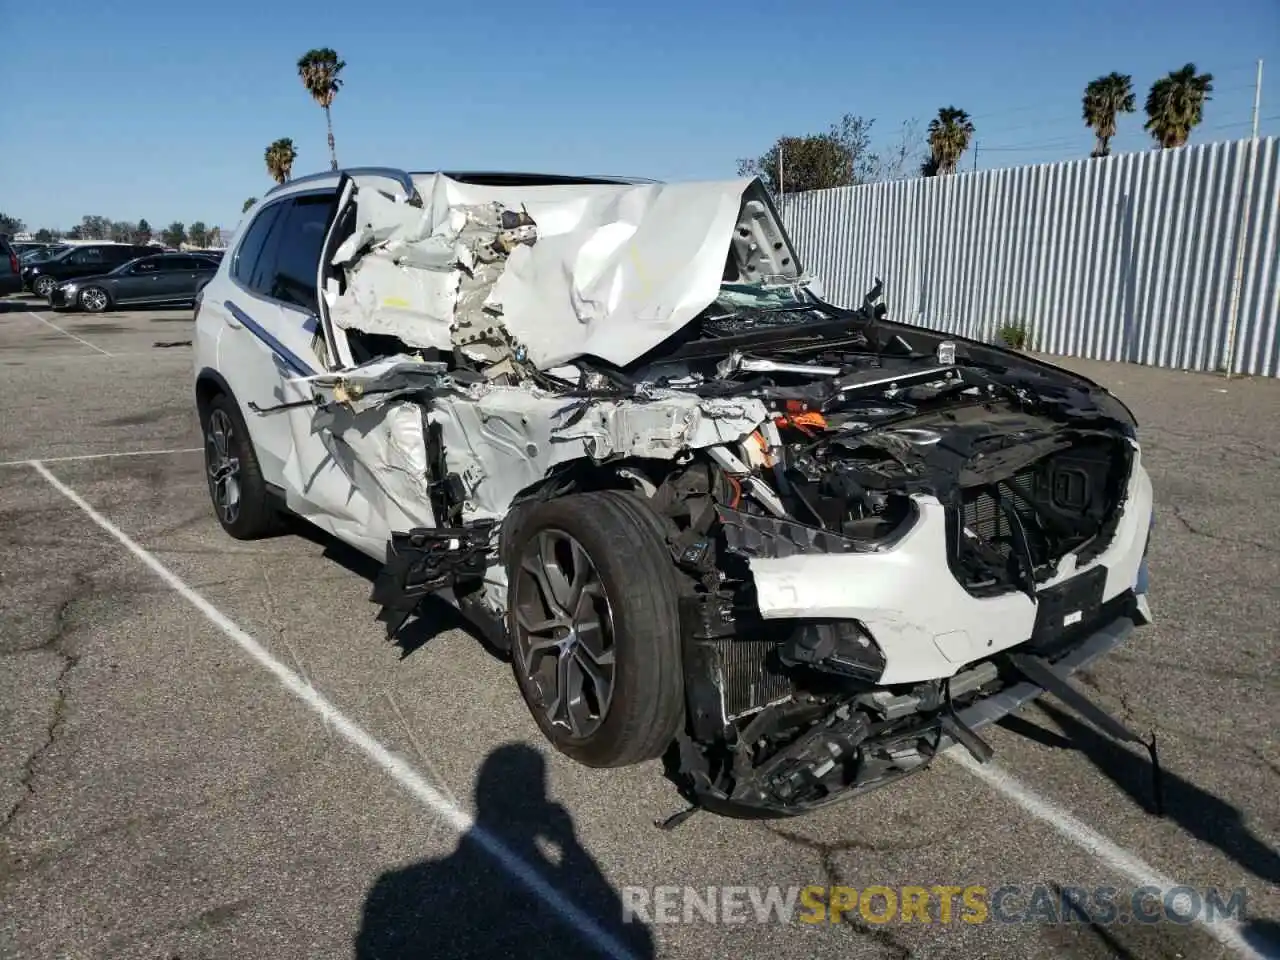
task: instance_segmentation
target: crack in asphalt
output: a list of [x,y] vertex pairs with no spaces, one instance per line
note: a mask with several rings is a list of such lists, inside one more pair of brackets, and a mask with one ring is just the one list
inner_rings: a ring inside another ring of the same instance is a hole
[[40,761],[56,741],[66,716],[68,676],[79,662],[79,656],[62,646],[68,631],[68,612],[73,604],[94,592],[93,582],[87,574],[76,572],[73,576],[73,587],[59,603],[54,613],[52,635],[26,651],[47,650],[61,659],[60,667],[53,684],[54,696],[52,715],[46,727],[43,740],[29,756],[23,765],[19,777],[20,795],[0,821],[0,832],[7,832],[23,810],[35,796],[35,778]]
[[[817,854],[827,888],[838,886],[854,886],[845,881],[834,857],[839,853],[849,851],[904,852],[919,849],[935,841],[927,841],[919,845],[908,845],[885,847],[854,840],[849,840],[837,843],[825,843],[764,823],[765,830],[790,844]],[[852,914],[842,915],[840,923],[879,946],[886,955],[894,960],[910,960],[914,955],[912,949],[884,927],[877,927]]]
[[127,818],[72,838],[56,849],[29,857],[9,856],[0,879],[7,881],[19,876],[33,874],[74,854],[86,845],[139,827],[159,825],[206,810],[222,802],[242,798],[242,803],[272,799],[272,789],[260,790],[264,786],[293,787],[300,793],[306,788],[296,779],[311,767],[320,763],[331,752],[336,741],[329,738],[318,748],[294,762],[280,764],[243,783],[214,792],[199,801],[176,809],[160,810]]
[[1189,534],[1224,543],[1245,546],[1251,546],[1262,551],[1280,555],[1280,548],[1275,545],[1248,539],[1230,537],[1210,532],[1202,529],[1192,523],[1182,514],[1181,509],[1177,504],[1172,504],[1170,509],[1173,516]]

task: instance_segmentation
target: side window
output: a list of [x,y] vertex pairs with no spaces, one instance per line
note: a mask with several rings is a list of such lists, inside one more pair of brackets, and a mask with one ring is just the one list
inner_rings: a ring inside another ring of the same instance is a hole
[[313,312],[318,311],[316,281],[321,251],[336,199],[335,194],[295,198],[282,222],[274,271],[267,294],[274,298]]
[[285,204],[275,204],[263,210],[250,225],[244,237],[238,245],[234,257],[231,273],[234,279],[243,286],[253,289],[252,280],[254,271],[272,228]]
[[130,272],[135,275],[149,274],[157,272],[159,266],[156,258],[148,258],[139,261],[132,267]]
[[101,248],[95,247],[86,247],[77,251],[69,258],[69,262],[75,265],[92,265],[105,263],[105,260]]
[[190,272],[196,270],[199,263],[195,257],[183,256],[169,256],[161,259],[159,263],[159,270],[162,272]]

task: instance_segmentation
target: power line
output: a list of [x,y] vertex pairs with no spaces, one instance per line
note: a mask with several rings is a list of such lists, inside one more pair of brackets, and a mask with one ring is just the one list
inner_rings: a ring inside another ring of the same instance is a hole
[[[1082,123],[1081,113],[1078,109],[1071,114],[1057,113],[1037,119],[1030,123],[1020,123],[1011,125],[998,125],[991,127],[977,123],[979,116],[971,115],[979,132],[985,136],[1020,132],[1042,126],[1050,126],[1071,123]],[[1247,91],[1254,92],[1255,84],[1248,84],[1229,88],[1214,90],[1211,102],[1218,103],[1220,95]],[[1141,107],[1133,112],[1136,115],[1141,113]]]
[[[1042,100],[1038,103],[969,115],[973,121],[1014,114],[1030,112],[1043,109],[1046,101]],[[1251,75],[1255,72],[1256,66],[1252,61],[1247,65],[1243,65],[1213,74],[1215,81],[1225,78],[1247,73]],[[1215,88],[1214,95],[1254,89],[1254,83],[1250,82],[1246,84],[1223,88]],[[1080,91],[1081,95],[1084,89],[1082,85]],[[1165,75],[1161,74],[1156,79]]]
[[[983,152],[1030,152],[1043,149],[1054,149],[1072,147],[1083,143],[1092,136],[1087,127],[1082,129],[1079,137],[1059,137],[1047,140],[1008,145],[988,145],[984,139],[982,146]],[[1252,119],[1193,127],[1193,133],[1206,133],[1252,126]],[[1260,118],[1260,123],[1269,123],[1280,119],[1280,114]],[[1139,132],[1135,130],[1127,130],[1120,135],[1138,136]]]

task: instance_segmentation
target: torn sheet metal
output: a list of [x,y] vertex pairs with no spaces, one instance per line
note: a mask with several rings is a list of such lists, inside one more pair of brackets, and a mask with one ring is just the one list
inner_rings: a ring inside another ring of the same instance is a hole
[[544,478],[556,466],[582,457],[600,460],[618,456],[672,459],[685,451],[738,441],[756,428],[767,416],[763,404],[755,400],[737,401],[703,400],[683,394],[646,401],[594,401],[576,421],[577,405],[565,398],[517,387],[484,387],[477,399],[458,395],[438,396],[431,406],[430,419],[440,424],[449,470],[460,475],[468,495],[462,512],[466,519],[501,518],[515,497]]
[[[375,408],[356,410],[337,405],[328,409],[289,418],[295,436],[291,454],[285,465],[284,482],[290,510],[370,555],[380,558],[393,531],[435,525],[427,484],[427,457],[421,409],[415,402],[385,399]],[[308,441],[310,436],[319,437],[320,445]]]
[[327,298],[335,327],[395,336],[411,347],[459,348],[483,363],[497,363],[513,352],[542,370],[588,354],[621,366],[630,363],[678,331],[715,300],[725,280],[749,283],[800,276],[792,248],[757,179],[673,184],[557,186],[489,189],[457,184],[437,175],[424,193],[429,199],[420,209],[368,190],[357,193],[357,231],[341,244],[332,261],[347,270],[347,291]]
[[[479,313],[511,246],[518,231],[504,227],[503,208],[491,205],[453,207],[437,223],[429,212],[369,190],[357,194],[356,229],[337,249],[332,263],[346,268],[347,288],[341,295],[329,294],[330,320],[337,328],[397,337],[409,347],[452,350],[460,300],[469,306],[468,314]],[[475,326],[474,316],[463,316],[464,326]]]
[[[445,372],[445,365],[402,355],[375,360],[354,369],[305,378],[321,405],[311,416],[310,428],[324,438],[332,456],[345,458],[344,447],[357,451],[378,487],[409,516],[429,509],[427,460],[422,418],[440,425],[448,470],[460,476],[468,495],[462,511],[464,520],[500,519],[518,494],[545,478],[552,468],[580,457],[600,461],[618,457],[673,459],[688,451],[741,441],[767,419],[766,406],[758,399],[706,399],[673,390],[652,391],[638,399],[572,399],[528,386],[495,385]],[[354,476],[355,464],[339,463],[345,476]]]

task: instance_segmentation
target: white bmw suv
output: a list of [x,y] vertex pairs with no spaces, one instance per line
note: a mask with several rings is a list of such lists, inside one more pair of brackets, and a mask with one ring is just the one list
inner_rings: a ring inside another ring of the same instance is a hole
[[1132,736],[1079,696],[1067,677],[1148,621],[1145,559],[1153,501],[1130,411],[1097,383],[1021,353],[889,320],[877,286],[856,309],[825,302],[759,180],[667,184],[606,178],[503,174],[413,174],[378,168],[319,174],[279,186],[252,209],[196,308],[195,397],[204,433],[209,488],[220,525],[234,538],[262,537],[292,513],[385,564],[371,596],[392,633],[432,594],[456,606],[509,655],[518,686],[541,730],[559,750],[585,764],[614,767],[666,755],[669,772],[695,805],[747,816],[789,815],[816,808],[920,769],[952,742],[983,759],[991,752],[977,730],[1049,689],[1116,736]]

